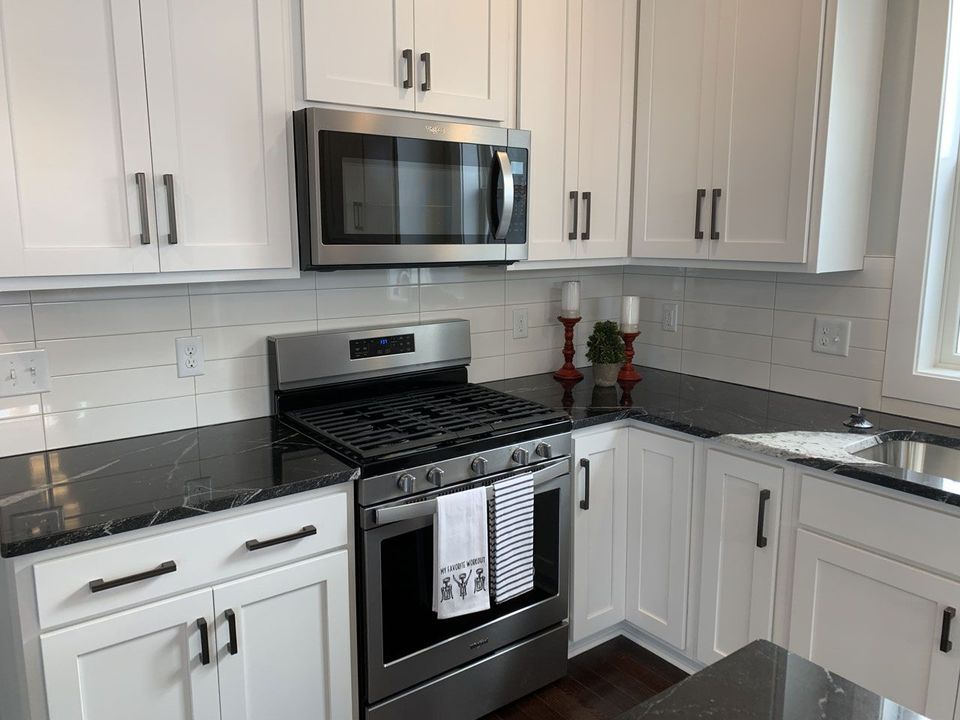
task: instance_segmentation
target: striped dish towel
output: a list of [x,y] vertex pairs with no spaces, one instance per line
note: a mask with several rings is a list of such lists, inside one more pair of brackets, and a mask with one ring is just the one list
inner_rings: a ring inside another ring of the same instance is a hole
[[489,511],[490,573],[490,591],[494,602],[501,603],[531,590],[534,586],[534,492],[533,475],[528,473],[495,483]]

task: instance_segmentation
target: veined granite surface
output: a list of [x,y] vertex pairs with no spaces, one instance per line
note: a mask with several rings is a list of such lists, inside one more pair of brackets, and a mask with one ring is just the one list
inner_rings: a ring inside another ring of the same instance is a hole
[[925,720],[921,716],[865,689],[821,667],[766,641],[758,640],[690,677],[637,707],[619,716],[617,720],[879,720]]
[[314,441],[268,417],[0,459],[0,556],[10,557],[220,511],[353,480],[360,471],[345,464],[318,447]]

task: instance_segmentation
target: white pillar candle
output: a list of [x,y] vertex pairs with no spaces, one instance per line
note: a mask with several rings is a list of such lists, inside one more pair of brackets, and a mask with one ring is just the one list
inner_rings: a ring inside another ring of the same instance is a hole
[[560,315],[564,318],[580,318],[580,281],[568,281],[563,283],[561,297],[561,310]]
[[621,313],[621,320],[620,327],[622,332],[637,332],[639,327],[639,297],[635,296],[625,296],[622,298]]

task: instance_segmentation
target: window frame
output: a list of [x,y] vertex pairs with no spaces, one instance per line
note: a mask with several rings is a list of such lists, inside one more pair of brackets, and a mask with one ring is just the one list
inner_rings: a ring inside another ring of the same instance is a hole
[[919,6],[896,257],[882,396],[960,409],[960,358],[954,344],[960,329],[960,307],[947,301],[955,288],[960,290],[960,0],[924,0]]

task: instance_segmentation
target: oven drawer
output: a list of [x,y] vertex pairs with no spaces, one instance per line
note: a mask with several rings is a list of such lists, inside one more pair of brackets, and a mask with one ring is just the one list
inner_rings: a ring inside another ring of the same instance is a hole
[[39,563],[34,568],[39,623],[42,630],[73,623],[94,616],[112,612],[271,567],[288,563],[347,544],[348,511],[347,493],[342,491],[305,501],[130,542],[121,542],[115,545]]

